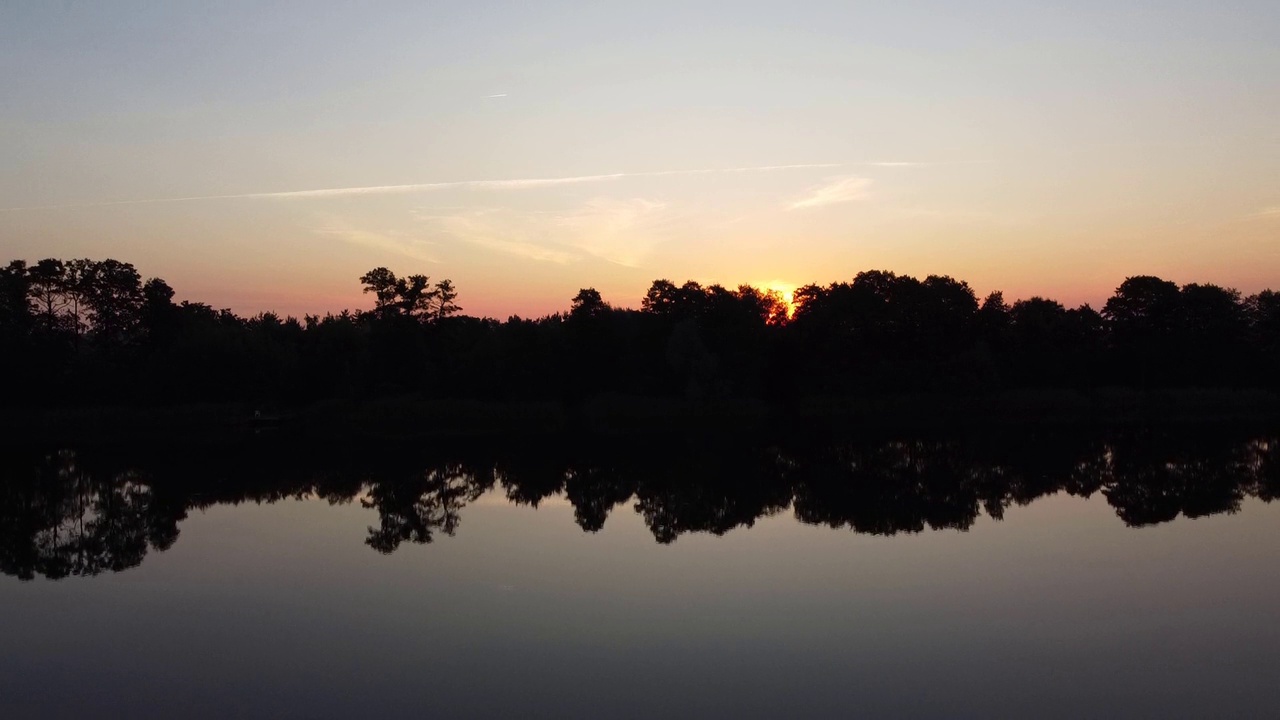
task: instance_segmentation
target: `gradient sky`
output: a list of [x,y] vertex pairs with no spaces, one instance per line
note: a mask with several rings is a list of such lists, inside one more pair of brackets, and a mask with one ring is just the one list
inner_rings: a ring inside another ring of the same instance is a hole
[[5,258],[115,257],[168,280],[182,297],[251,312],[304,313],[370,305],[356,278],[374,266],[454,280],[467,314],[534,315],[564,309],[579,287],[596,286],[610,302],[635,306],[652,279],[792,284],[844,280],[867,268],[954,275],[985,291],[1098,304],[1129,274],[1157,274],[1179,282],[1217,282],[1249,292],[1280,285],[1280,2],[998,2],[669,2],[101,2],[0,0],[0,242]]

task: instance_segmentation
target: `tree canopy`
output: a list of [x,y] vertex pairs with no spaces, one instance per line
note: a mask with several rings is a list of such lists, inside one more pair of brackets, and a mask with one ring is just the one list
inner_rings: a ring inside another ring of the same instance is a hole
[[786,399],[921,392],[978,393],[1014,388],[1181,387],[1277,387],[1280,367],[1280,295],[1270,289],[1247,297],[1235,290],[1201,283],[1182,285],[1142,274],[1125,279],[1099,311],[1087,305],[1071,308],[1041,296],[1011,302],[996,291],[980,301],[968,283],[946,276],[911,277],[877,269],[855,274],[850,280],[798,288],[789,305],[776,291],[655,279],[634,310],[609,303],[594,287],[578,291],[563,314],[502,320],[464,316],[454,283],[377,267],[358,278],[374,307],[298,319],[264,312],[249,318],[199,302],[175,300],[175,290],[160,278],[145,279],[129,262],[49,258],[30,263],[16,259],[0,269],[0,367],[12,381],[0,402],[11,405],[158,404],[222,401],[292,403],[393,394],[509,400],[581,400],[600,394]]

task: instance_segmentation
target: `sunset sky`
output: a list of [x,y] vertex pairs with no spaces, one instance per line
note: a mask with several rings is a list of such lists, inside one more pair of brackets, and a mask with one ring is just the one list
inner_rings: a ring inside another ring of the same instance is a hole
[[982,294],[1001,288],[1009,299],[1036,294],[1099,305],[1128,274],[1157,274],[1179,282],[1216,282],[1250,292],[1280,285],[1280,2],[1100,2],[529,2],[6,2],[0,3],[0,240],[4,258],[115,257],[168,280],[183,298],[249,313],[267,310],[296,314],[370,306],[356,278],[372,266],[454,280],[468,315],[537,315],[564,309],[579,287],[594,286],[613,304],[636,305],[653,278],[785,286],[846,280],[865,268],[956,276]]

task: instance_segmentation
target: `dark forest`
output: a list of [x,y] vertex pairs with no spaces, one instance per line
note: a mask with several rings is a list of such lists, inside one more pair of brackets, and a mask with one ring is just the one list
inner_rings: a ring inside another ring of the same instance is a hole
[[247,318],[200,302],[174,302],[174,290],[160,278],[144,280],[135,267],[125,262],[45,259],[33,264],[15,260],[0,270],[0,369],[9,380],[2,402],[10,407],[157,406],[221,402],[287,409],[332,399],[360,400],[388,396],[577,403],[601,395],[694,399],[745,398],[780,404],[803,398],[852,398],[910,393],[978,396],[1019,389],[1190,388],[1276,389],[1280,380],[1280,294],[1269,289],[1251,296],[1210,284],[1183,285],[1143,274],[1127,278],[1101,308],[1070,308],[1040,296],[1008,303],[998,291],[980,300],[967,283],[940,275],[919,279],[883,271],[860,272],[849,281],[797,289],[791,311],[780,296],[753,288],[654,281],[637,310],[611,307],[594,288],[581,289],[564,312],[536,319],[468,317],[458,303],[466,300],[452,282],[376,268],[358,279],[375,300],[373,309],[297,318],[264,313]]

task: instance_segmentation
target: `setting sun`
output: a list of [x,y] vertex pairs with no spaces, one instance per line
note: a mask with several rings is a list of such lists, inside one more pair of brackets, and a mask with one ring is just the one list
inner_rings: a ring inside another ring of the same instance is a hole
[[766,282],[759,285],[766,290],[778,294],[786,305],[788,319],[795,314],[794,293],[798,286],[794,284],[778,280]]
[[0,614],[12,618],[0,655],[0,717],[352,717],[831,717],[856,711],[877,717],[1274,716],[1275,610],[1280,604],[1280,172],[1280,0],[638,2],[0,0],[0,207]]

